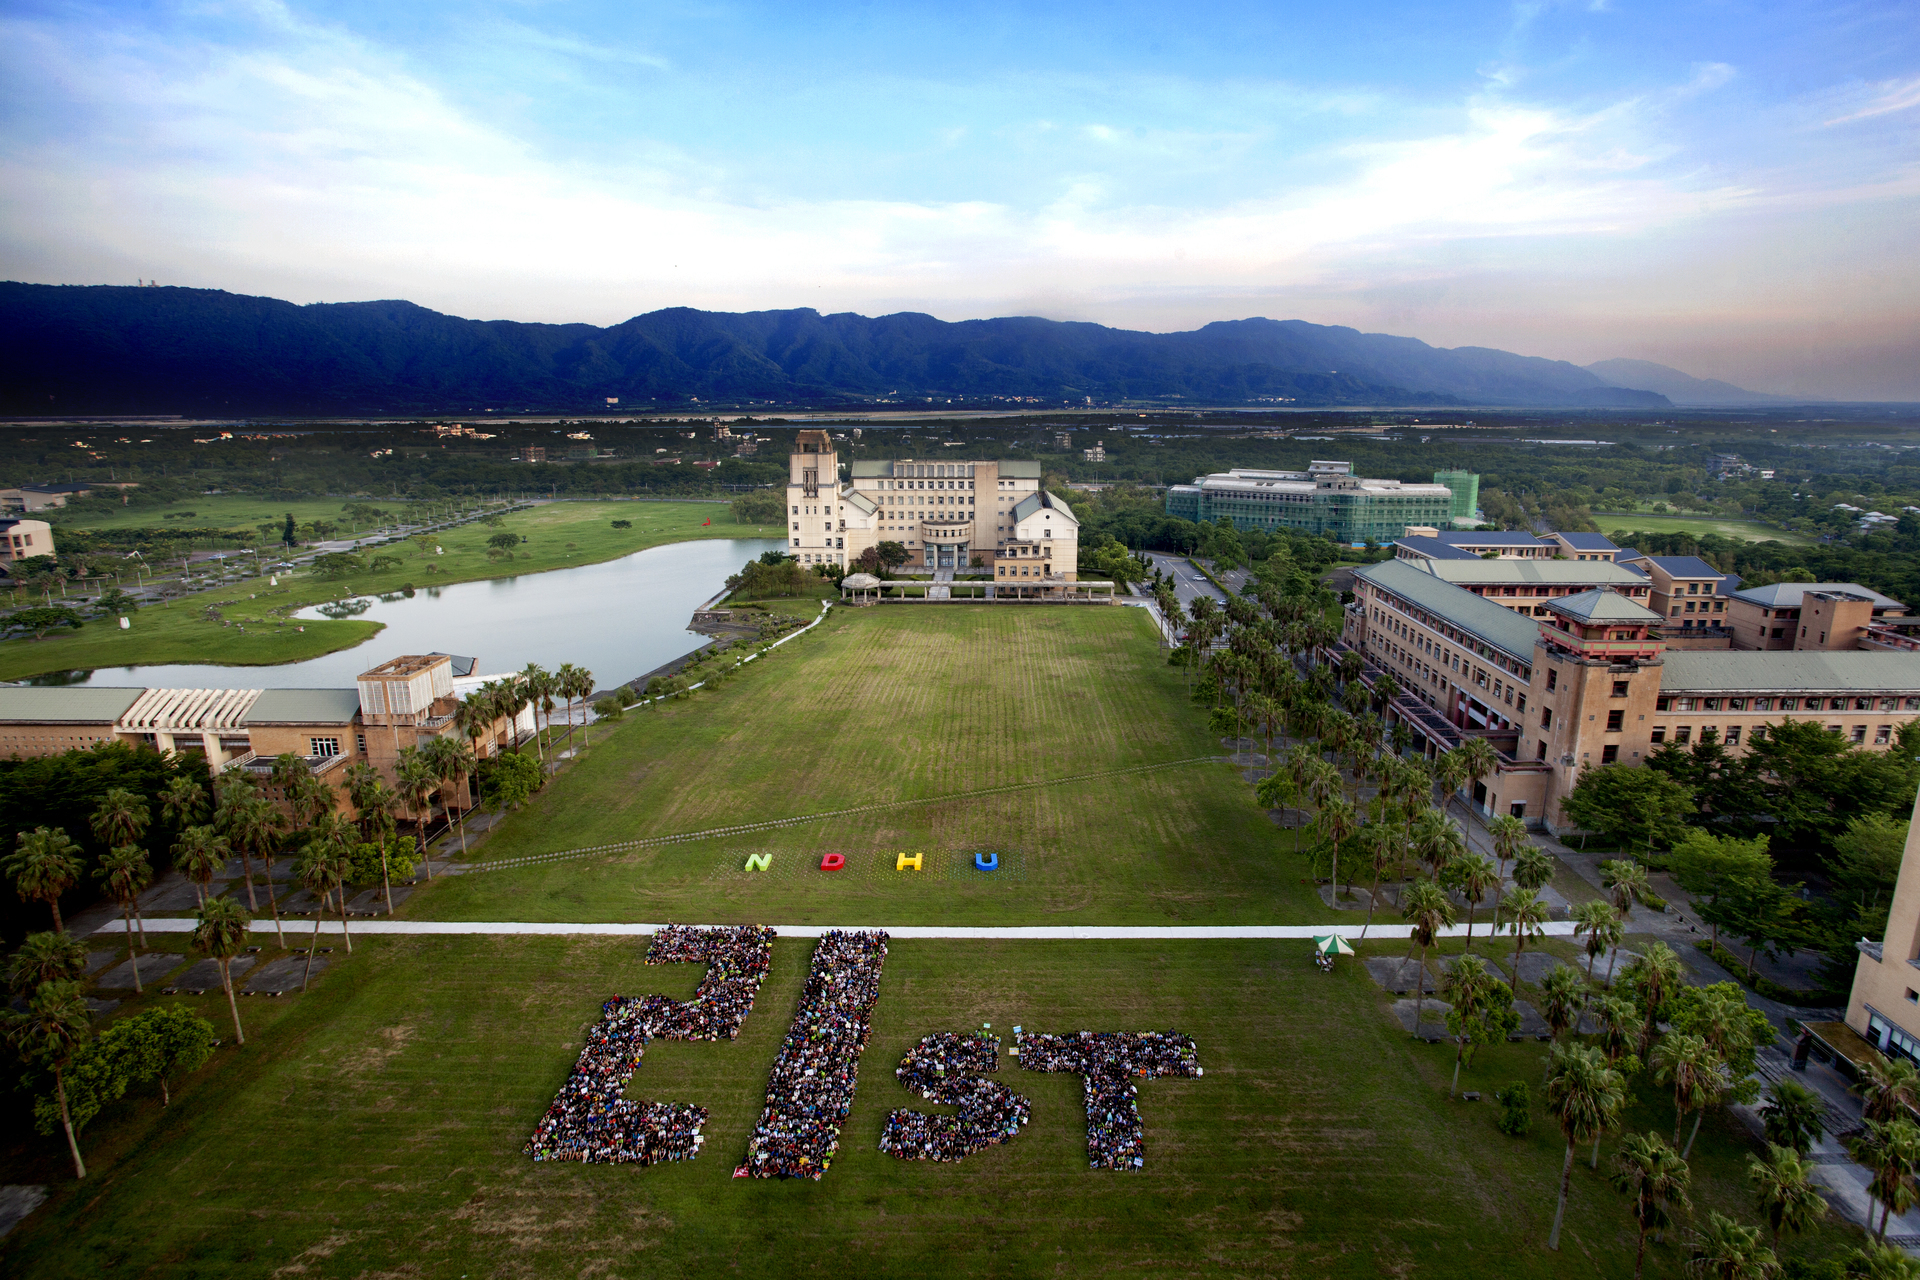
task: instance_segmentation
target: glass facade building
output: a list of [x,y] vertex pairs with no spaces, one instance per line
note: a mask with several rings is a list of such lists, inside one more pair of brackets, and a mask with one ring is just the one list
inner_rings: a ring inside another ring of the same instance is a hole
[[1345,544],[1388,543],[1404,535],[1408,526],[1445,526],[1450,522],[1455,497],[1448,486],[1354,477],[1347,462],[1313,461],[1306,473],[1240,469],[1197,478],[1192,484],[1170,486],[1166,507],[1168,514],[1197,522],[1212,522],[1230,516],[1236,528],[1285,529],[1312,535],[1327,535]]

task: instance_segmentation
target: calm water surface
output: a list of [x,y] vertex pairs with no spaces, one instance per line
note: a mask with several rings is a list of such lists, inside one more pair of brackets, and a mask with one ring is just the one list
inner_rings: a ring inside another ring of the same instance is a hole
[[[350,686],[359,673],[400,654],[442,652],[478,658],[477,674],[498,674],[536,663],[550,670],[567,661],[591,670],[602,688],[639,676],[695,648],[703,639],[686,628],[694,609],[722,589],[726,577],[763,552],[784,547],[782,539],[717,539],[668,544],[612,561],[521,576],[419,590],[412,599],[376,600],[359,618],[384,623],[382,632],[359,646],[299,663],[270,666],[173,664],[99,669],[75,683],[224,688],[317,688]],[[304,621],[322,617],[311,608],[297,615]]]

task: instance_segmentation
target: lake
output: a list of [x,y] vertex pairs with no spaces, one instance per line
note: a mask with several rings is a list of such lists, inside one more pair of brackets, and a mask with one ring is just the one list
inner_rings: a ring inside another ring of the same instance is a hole
[[[419,590],[412,598],[377,599],[357,618],[384,623],[382,632],[359,646],[303,662],[271,666],[172,664],[98,669],[71,683],[222,688],[338,688],[352,685],[358,674],[397,655],[441,652],[477,658],[476,674],[499,674],[537,663],[550,671],[567,661],[592,671],[600,689],[640,676],[697,647],[704,638],[686,628],[694,610],[721,590],[727,577],[763,552],[784,547],[783,539],[713,539],[663,545],[615,560],[540,573]],[[304,621],[322,618],[316,609],[306,609],[297,616]]]

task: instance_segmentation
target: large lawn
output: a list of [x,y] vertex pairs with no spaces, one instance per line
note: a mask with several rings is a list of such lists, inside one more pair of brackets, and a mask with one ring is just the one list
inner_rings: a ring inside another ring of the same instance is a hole
[[[746,667],[718,689],[631,713],[570,770],[496,830],[482,852],[491,861],[872,805],[893,807],[777,829],[459,877],[416,893],[408,915],[464,919],[969,923],[1132,923],[1309,921],[1322,910],[1289,834],[1275,828],[1205,726],[1143,612],[1119,607],[953,606],[835,609],[821,625]],[[920,872],[894,870],[900,852],[925,854]],[[974,853],[998,854],[999,872],[973,871]],[[845,855],[844,871],[819,871],[824,853]],[[1083,775],[1173,763],[1170,767],[1097,779]],[[744,871],[749,855],[771,854],[767,871]]]
[[[255,578],[141,610],[125,632],[106,620],[91,621],[80,631],[0,643],[0,679],[17,679],[46,672],[99,667],[189,662],[256,665],[301,661],[360,643],[378,632],[378,624],[354,620],[290,623],[268,611],[321,603],[339,598],[537,572],[608,560],[667,543],[708,537],[733,538],[762,536],[759,527],[735,525],[725,505],[702,503],[626,502],[569,502],[544,505],[505,516],[499,529],[477,522],[435,535],[442,555],[409,542],[382,549],[403,558],[398,567],[322,580],[303,570],[270,587],[266,578]],[[489,559],[486,539],[505,530],[528,538],[510,560]],[[613,520],[631,521],[631,528],[614,529]],[[220,609],[219,619],[208,616],[209,606]]]
[[[738,1043],[652,1043],[631,1094],[709,1107],[708,1148],[695,1162],[651,1167],[531,1163],[520,1148],[567,1073],[602,1000],[615,993],[689,996],[700,974],[690,966],[642,967],[637,939],[468,939],[365,941],[308,995],[242,1003],[258,1024],[246,1049],[226,1047],[166,1112],[145,1098],[119,1104],[85,1135],[95,1174],[76,1187],[54,1140],[10,1141],[9,1181],[51,1183],[54,1199],[0,1244],[0,1269],[17,1276],[376,1276],[513,1277],[1214,1275],[1540,1277],[1630,1275],[1633,1242],[1625,1200],[1603,1182],[1618,1134],[1607,1136],[1599,1175],[1578,1160],[1561,1253],[1544,1251],[1563,1148],[1538,1103],[1534,1134],[1518,1141],[1495,1131],[1496,1106],[1447,1100],[1452,1050],[1409,1041],[1356,961],[1320,975],[1299,943],[896,942],[887,963],[858,1091],[834,1166],[819,1183],[732,1180],[809,961],[811,942],[785,940]],[[1141,1083],[1147,1166],[1135,1174],[1088,1170],[1079,1080],[1024,1072],[1004,1056],[1001,1078],[1032,1100],[1032,1123],[1010,1143],[956,1164],[899,1162],[875,1149],[884,1115],[894,1107],[930,1108],[891,1078],[900,1055],[924,1034],[990,1024],[996,1032],[1177,1029],[1197,1039],[1204,1078]],[[1692,1162],[1698,1206],[1757,1220],[1741,1176],[1751,1141],[1719,1112],[1704,1125]],[[1543,1046],[1529,1042],[1485,1051],[1461,1084],[1486,1093],[1516,1078],[1539,1082]],[[1626,1117],[1629,1127],[1672,1132],[1666,1097],[1644,1092]],[[1678,1275],[1683,1231],[1650,1250],[1649,1275]],[[1851,1233],[1832,1224],[1814,1242],[1825,1253]],[[225,1008],[210,995],[196,1000],[218,1024]]]
[[1776,541],[1785,545],[1812,545],[1814,540],[1808,536],[1755,521],[1709,516],[1683,516],[1627,513],[1595,512],[1594,519],[1604,533],[1617,540],[1623,535],[1635,532],[1663,533],[1712,534],[1727,538],[1758,542]]
[[[200,495],[164,505],[119,505],[116,499],[110,502],[88,501],[57,513],[54,533],[57,541],[61,527],[96,529],[150,528],[165,530],[175,527],[199,529],[218,528],[237,532],[254,531],[263,523],[280,524],[290,512],[301,525],[318,519],[338,523],[344,535],[349,529],[343,499],[330,497],[305,497],[284,499],[238,494]],[[373,498],[365,503],[404,519],[411,505],[405,498]]]

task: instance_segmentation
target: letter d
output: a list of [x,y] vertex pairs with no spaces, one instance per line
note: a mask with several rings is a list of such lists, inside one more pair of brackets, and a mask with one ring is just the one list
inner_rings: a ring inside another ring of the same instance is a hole
[[845,865],[845,859],[843,855],[838,853],[827,853],[821,858],[820,869],[824,871],[832,871],[842,869]]

